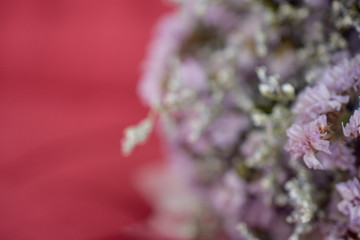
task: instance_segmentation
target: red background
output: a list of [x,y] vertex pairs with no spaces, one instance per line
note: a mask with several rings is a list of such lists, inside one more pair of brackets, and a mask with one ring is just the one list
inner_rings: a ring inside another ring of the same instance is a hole
[[136,84],[141,72],[141,62],[145,56],[155,22],[170,8],[159,0],[35,0],[29,1],[9,0],[0,2],[0,202],[0,239],[52,240],[141,239],[150,239],[150,234],[131,233],[125,229],[136,224],[150,214],[151,209],[135,190],[133,181],[137,168],[153,163],[160,158],[159,141],[154,136],[146,146],[138,148],[130,158],[123,158],[120,153],[120,140],[124,127],[137,122],[146,115],[147,109],[141,105],[136,94]]

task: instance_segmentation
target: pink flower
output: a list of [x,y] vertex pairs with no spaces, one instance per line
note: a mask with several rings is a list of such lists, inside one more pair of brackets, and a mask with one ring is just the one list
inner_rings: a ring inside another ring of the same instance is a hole
[[222,116],[218,118],[209,126],[208,133],[209,138],[215,146],[222,148],[230,147],[234,145],[242,132],[248,128],[250,123],[248,118],[244,115],[240,115],[227,113]]
[[289,139],[286,145],[285,144],[285,149],[290,152],[293,158],[298,158],[303,156],[305,164],[310,168],[317,169],[323,169],[323,167],[317,159],[315,155],[315,150],[321,151],[326,153],[331,154],[329,147],[329,141],[321,139],[328,133],[326,132],[327,126],[327,120],[326,115],[321,115],[319,118],[305,125],[293,124],[286,132]]
[[143,67],[144,69],[144,73],[141,79],[139,87],[139,93],[145,105],[156,106],[160,104],[163,94],[163,86],[169,67],[169,60],[174,56],[181,46],[182,42],[186,39],[193,29],[193,17],[188,14],[184,16],[179,12],[175,12],[162,19],[156,29],[156,37],[151,44],[149,49],[149,53]]
[[199,91],[206,90],[207,86],[207,78],[206,73],[203,66],[201,65],[199,61],[198,61],[193,58],[188,58],[184,60],[184,61],[181,65],[179,70],[180,72],[181,80],[184,87],[192,89]]
[[357,178],[353,178],[355,179],[351,180],[337,184],[336,187],[337,191],[339,192],[343,199],[338,205],[338,210],[347,215],[350,213],[351,206],[352,207],[356,205],[360,205],[360,183]]
[[352,89],[357,91],[359,89],[360,81],[360,56],[358,55],[351,59],[345,58],[334,66],[327,68],[324,72],[322,76],[319,80],[319,83],[325,84],[329,90],[338,93],[342,93],[348,91]]
[[237,175],[235,171],[229,171],[224,174],[222,181],[216,185],[211,193],[210,198],[212,204],[219,214],[229,218],[236,217],[239,213],[241,207],[244,203],[246,199],[246,191],[245,184]]
[[324,114],[335,110],[340,112],[341,106],[349,101],[349,96],[343,96],[330,92],[328,88],[324,84],[320,84],[314,87],[308,87],[300,94],[296,103],[293,109],[293,113],[299,114],[298,120],[303,123],[317,118],[320,114]]
[[342,170],[349,170],[351,174],[355,174],[356,170],[355,164],[356,158],[354,155],[354,150],[346,145],[344,141],[337,141],[332,144],[331,144],[330,148],[331,154],[328,154],[323,152],[319,152],[317,155],[318,159],[320,159],[324,167],[324,169],[331,169],[338,168]]
[[204,18],[203,20],[205,25],[209,27],[214,27],[224,32],[228,32],[232,30],[238,26],[240,20],[236,13],[230,9],[225,8],[219,4],[214,4],[209,6],[205,14],[204,13]]
[[339,192],[343,199],[338,205],[338,210],[344,214],[345,215],[349,216],[349,228],[355,231],[359,232],[360,230],[360,182],[355,178],[351,180],[337,184],[336,187],[337,191]]
[[349,124],[348,122],[344,128],[343,124],[343,130],[344,136],[349,137],[355,138],[359,136],[360,130],[360,110],[358,109],[359,110],[355,110],[354,114],[350,117]]

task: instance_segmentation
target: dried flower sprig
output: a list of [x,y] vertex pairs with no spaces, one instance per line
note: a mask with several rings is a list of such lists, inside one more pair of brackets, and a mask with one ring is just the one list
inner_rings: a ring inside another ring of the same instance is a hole
[[122,150],[125,155],[130,155],[136,145],[143,144],[147,139],[152,131],[155,119],[155,114],[154,112],[150,112],[147,117],[137,124],[137,125],[129,127],[124,130],[124,137],[122,143]]

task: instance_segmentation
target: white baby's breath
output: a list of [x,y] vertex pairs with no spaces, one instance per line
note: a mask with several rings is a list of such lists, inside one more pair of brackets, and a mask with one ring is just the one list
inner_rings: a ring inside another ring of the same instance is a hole
[[127,156],[128,155],[132,152],[135,146],[141,144],[145,142],[149,136],[153,127],[154,119],[154,118],[153,114],[149,114],[149,116],[143,120],[141,121],[136,125],[129,127],[124,130],[124,137],[122,141],[122,150],[123,154]]

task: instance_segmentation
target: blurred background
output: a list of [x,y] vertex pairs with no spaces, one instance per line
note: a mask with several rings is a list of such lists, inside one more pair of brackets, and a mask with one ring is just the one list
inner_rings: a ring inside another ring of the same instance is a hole
[[151,212],[150,206],[136,189],[134,179],[139,169],[145,166],[161,163],[160,141],[153,135],[147,144],[139,148],[128,158],[121,157],[120,142],[123,130],[126,126],[136,123],[147,115],[147,109],[138,101],[136,86],[141,73],[141,67],[156,21],[173,7],[159,0],[7,0],[0,0],[0,192],[0,239],[72,240],[159,239],[159,237],[145,232],[134,230]]

